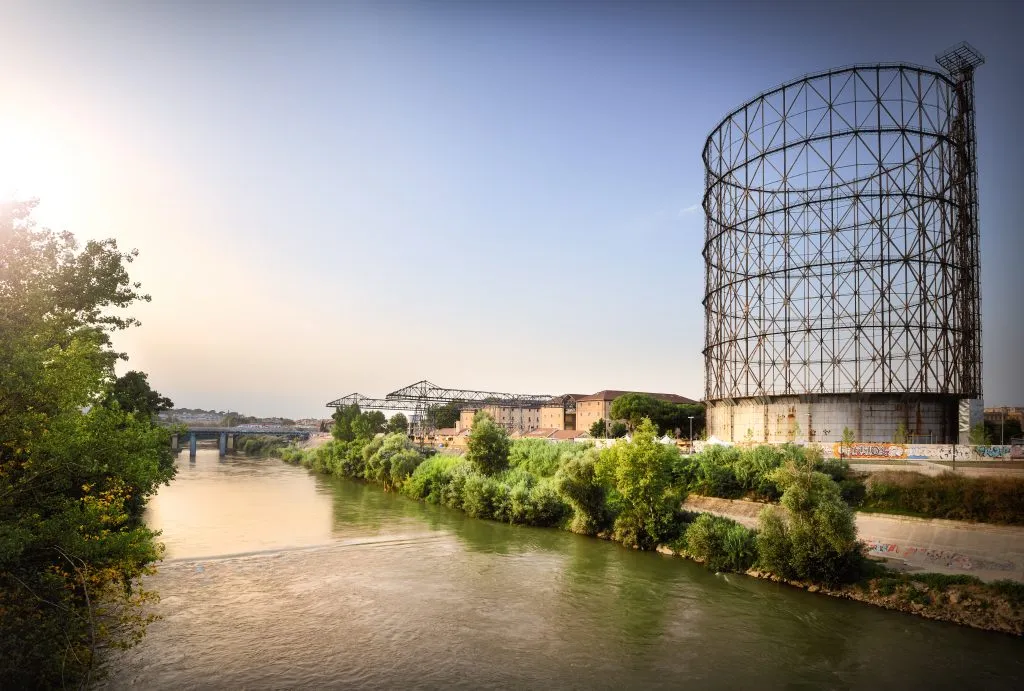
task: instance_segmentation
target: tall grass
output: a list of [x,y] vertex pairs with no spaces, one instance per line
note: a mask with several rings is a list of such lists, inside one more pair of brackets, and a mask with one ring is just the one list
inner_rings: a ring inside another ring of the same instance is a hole
[[886,471],[872,474],[865,482],[866,491],[862,508],[874,511],[892,512],[926,517],[1020,525],[1024,524],[1024,478],[996,477],[973,478],[951,473],[929,476],[907,471]]

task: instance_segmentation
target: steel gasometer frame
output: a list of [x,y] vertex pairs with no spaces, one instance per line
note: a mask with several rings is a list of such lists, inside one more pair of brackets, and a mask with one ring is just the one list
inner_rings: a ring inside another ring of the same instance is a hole
[[803,77],[766,92],[733,111],[710,134],[704,147],[706,235],[705,345],[706,399],[710,402],[785,396],[862,394],[936,395],[958,398],[980,398],[982,388],[977,194],[972,71],[985,60],[965,43],[937,58],[949,74],[903,63],[852,66]]

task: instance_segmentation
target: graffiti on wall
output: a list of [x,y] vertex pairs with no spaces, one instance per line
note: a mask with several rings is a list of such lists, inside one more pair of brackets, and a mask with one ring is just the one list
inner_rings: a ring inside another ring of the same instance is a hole
[[911,546],[902,546],[892,543],[868,540],[869,553],[877,556],[894,557],[917,562],[925,562],[930,564],[965,570],[978,570],[1013,571],[1017,568],[1013,562],[998,560],[991,560],[947,550],[933,549]]
[[1011,459],[1018,460],[1024,460],[1024,444],[1015,444],[1011,446],[1011,451],[1010,455]]
[[1006,460],[1011,457],[1011,447],[1007,445],[968,446],[947,444],[902,444],[882,442],[878,443],[858,443],[848,444],[834,443],[833,454],[837,459],[842,451],[842,457],[854,459],[936,460],[960,461]]
[[857,442],[852,444],[834,443],[833,448],[833,453],[835,457],[866,459],[907,459],[907,450],[906,445],[902,444],[878,442],[874,443]]

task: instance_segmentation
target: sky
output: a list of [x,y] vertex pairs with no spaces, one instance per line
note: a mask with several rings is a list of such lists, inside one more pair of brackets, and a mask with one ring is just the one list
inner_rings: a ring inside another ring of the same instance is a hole
[[153,299],[132,309],[143,326],[116,336],[115,345],[176,405],[291,417],[326,416],[325,402],[353,392],[377,397],[423,378],[450,388],[553,394],[623,388],[703,396],[703,144],[723,116],[758,94],[801,75],[852,63],[905,62],[934,66],[934,54],[965,39],[988,58],[976,75],[983,312],[984,387],[986,405],[1024,405],[1024,270],[1024,177],[1022,4],[882,2],[760,3],[736,2],[352,2],[343,3],[195,2],[6,2],[0,9],[0,196],[39,197],[35,220],[83,239],[111,237],[140,253],[130,271]]

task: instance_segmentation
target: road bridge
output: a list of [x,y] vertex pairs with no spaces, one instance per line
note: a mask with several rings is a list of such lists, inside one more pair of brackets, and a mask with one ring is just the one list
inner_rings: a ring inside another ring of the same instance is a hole
[[[197,451],[197,444],[200,439],[218,439],[219,456],[223,457],[236,448],[237,438],[241,436],[275,436],[305,440],[309,438],[309,432],[290,427],[262,425],[243,425],[234,427],[204,426],[188,426],[184,434],[188,435],[189,458],[195,459]],[[180,451],[180,443],[182,434],[174,433],[171,439],[172,448],[176,453]]]

